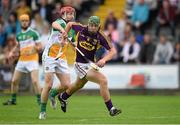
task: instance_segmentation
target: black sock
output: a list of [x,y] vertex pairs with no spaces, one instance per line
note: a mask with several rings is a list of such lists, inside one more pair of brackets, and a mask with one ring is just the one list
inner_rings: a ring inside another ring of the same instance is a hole
[[105,102],[107,109],[110,111],[113,106],[112,101],[111,103],[111,98],[109,101]]
[[67,94],[69,93],[64,92],[63,94],[62,92],[62,98],[63,100],[67,100],[71,95]]
[[36,95],[37,99],[37,102],[40,106],[41,102],[41,95],[39,94]]

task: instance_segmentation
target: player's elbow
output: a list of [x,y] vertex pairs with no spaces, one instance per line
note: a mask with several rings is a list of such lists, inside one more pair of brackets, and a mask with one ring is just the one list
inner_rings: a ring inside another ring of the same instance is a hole
[[56,22],[54,22],[53,21],[52,26],[54,29],[58,29],[59,31],[59,27],[61,27],[61,25],[60,25]]
[[57,22],[53,22],[52,25],[53,28],[55,28],[57,24],[55,23]]

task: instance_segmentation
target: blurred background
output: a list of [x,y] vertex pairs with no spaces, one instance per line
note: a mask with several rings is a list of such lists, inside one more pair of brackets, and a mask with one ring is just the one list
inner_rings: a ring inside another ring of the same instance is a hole
[[[167,90],[169,90],[171,94],[180,90],[179,64],[180,60],[180,0],[0,0],[0,93],[10,93],[10,83],[15,64],[16,63],[9,63],[4,59],[14,46],[16,34],[21,31],[20,24],[18,18],[22,13],[29,13],[31,16],[31,27],[39,32],[41,41],[44,47],[47,43],[51,28],[51,23],[59,17],[58,12],[63,5],[72,5],[76,10],[76,21],[86,24],[89,16],[96,15],[100,17],[101,21],[101,28],[110,39],[117,51],[117,54],[113,58],[101,71],[105,73],[109,81],[109,88],[118,92],[129,92],[129,90],[153,90],[168,92]],[[28,75],[24,75],[19,87],[21,92],[33,92],[30,79]],[[67,53],[68,61],[72,70],[71,74],[72,80],[76,77],[73,68],[74,57],[75,53],[69,45],[69,49]],[[97,51],[96,58],[100,59],[106,52],[105,48],[101,48]],[[39,77],[40,83],[43,87],[44,81],[42,66],[40,66]],[[95,90],[99,87],[94,84],[89,84],[85,86],[84,90]],[[55,78],[55,85],[59,83]],[[41,58],[39,62],[41,63]]]

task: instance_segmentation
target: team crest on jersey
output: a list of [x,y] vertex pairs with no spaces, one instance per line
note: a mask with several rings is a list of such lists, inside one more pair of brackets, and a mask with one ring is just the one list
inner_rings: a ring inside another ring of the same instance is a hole
[[87,42],[91,41],[90,40],[89,36],[87,39]]
[[27,39],[31,38],[31,35],[30,37],[28,34]]
[[85,41],[81,41],[80,44],[81,47],[89,51],[91,51],[95,49],[95,46],[91,45],[93,44],[88,43]]
[[95,39],[94,40],[93,38],[92,43],[94,46],[97,44],[97,40]]

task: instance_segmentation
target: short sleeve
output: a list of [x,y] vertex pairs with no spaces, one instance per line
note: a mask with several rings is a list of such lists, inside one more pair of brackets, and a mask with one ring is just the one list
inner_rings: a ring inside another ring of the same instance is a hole
[[18,36],[20,35],[16,35],[16,41],[19,42]]
[[100,39],[99,37],[100,41],[100,43],[99,44],[104,47],[108,50],[112,48],[112,44],[109,38],[101,31],[99,31],[100,36],[99,34]]
[[65,20],[60,19],[56,19],[58,20],[54,21],[61,25],[61,28],[62,26],[65,30],[66,24],[64,21]]
[[78,23],[77,24],[73,24],[72,27],[72,28],[76,33],[76,34],[84,28],[84,26],[82,24]]
[[35,31],[33,35],[33,38],[36,43],[40,42],[40,37],[39,33]]

